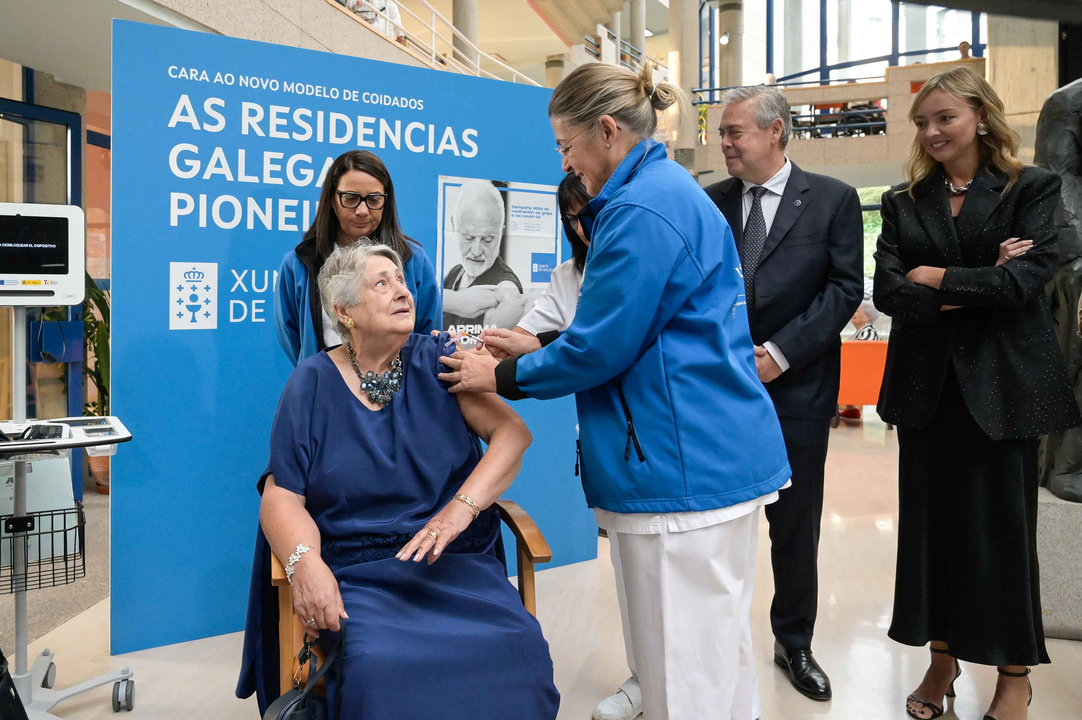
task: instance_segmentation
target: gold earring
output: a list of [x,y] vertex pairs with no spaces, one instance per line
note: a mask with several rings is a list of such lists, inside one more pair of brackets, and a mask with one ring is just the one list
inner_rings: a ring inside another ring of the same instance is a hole
[[987,135],[989,131],[986,123],[982,120],[983,121],[979,121],[976,127],[976,131],[978,135],[983,136]]
[[348,317],[343,321],[343,325],[348,329],[352,329],[354,326],[354,322],[352,318]]

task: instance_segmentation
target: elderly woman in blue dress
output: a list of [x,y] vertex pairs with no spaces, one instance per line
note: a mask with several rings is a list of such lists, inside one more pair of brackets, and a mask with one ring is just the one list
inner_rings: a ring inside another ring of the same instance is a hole
[[344,343],[302,360],[286,385],[272,426],[270,463],[262,483],[261,523],[239,696],[259,691],[261,709],[273,700],[276,672],[274,603],[261,602],[266,586],[270,550],[287,565],[295,610],[315,634],[349,624],[340,676],[332,679],[330,692],[340,692],[343,718],[456,718],[503,717],[551,720],[559,707],[549,654],[538,624],[523,608],[496,553],[500,525],[492,505],[515,477],[532,436],[517,415],[493,394],[448,394],[438,377],[440,357],[455,350],[447,335],[414,334],[414,306],[398,255],[387,246],[358,244],[333,251],[319,273],[320,298]]

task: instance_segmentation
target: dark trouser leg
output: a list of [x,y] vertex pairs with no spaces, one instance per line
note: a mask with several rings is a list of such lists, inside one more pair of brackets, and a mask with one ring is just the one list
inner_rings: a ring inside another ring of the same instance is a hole
[[781,418],[781,424],[792,474],[792,486],[779,492],[779,501],[764,507],[768,521],[775,592],[770,613],[772,629],[777,640],[789,649],[810,648],[817,608],[817,556],[823,500],[824,470],[829,434],[829,418],[820,420],[800,420]]

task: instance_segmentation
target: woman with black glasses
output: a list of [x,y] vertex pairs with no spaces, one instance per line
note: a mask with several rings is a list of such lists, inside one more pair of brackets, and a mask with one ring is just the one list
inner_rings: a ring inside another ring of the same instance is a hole
[[337,342],[333,321],[324,313],[316,280],[321,267],[336,246],[348,246],[360,240],[387,245],[397,252],[405,264],[405,277],[408,288],[415,301],[416,313],[415,332],[426,333],[439,328],[442,311],[440,295],[432,264],[420,244],[405,235],[399,224],[392,180],[386,167],[378,156],[370,152],[353,150],[345,153],[336,159],[327,172],[314,220],[300,244],[283,257],[275,294],[275,322],[279,343],[293,364]]

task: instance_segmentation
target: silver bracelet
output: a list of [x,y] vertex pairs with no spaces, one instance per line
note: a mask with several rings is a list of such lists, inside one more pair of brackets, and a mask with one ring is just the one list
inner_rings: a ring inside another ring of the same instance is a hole
[[475,519],[482,512],[478,505],[469,496],[460,493],[454,496],[454,499],[466,504]]
[[292,585],[292,577],[294,573],[294,565],[300,560],[303,555],[311,550],[311,547],[305,544],[298,544],[293,553],[289,556],[288,561],[284,568],[288,582]]

